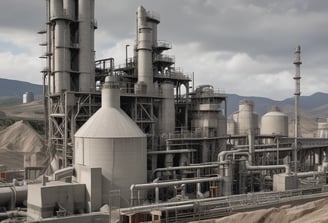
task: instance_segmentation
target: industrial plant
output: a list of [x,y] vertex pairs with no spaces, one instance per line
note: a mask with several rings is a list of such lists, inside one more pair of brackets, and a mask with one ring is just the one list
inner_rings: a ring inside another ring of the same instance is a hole
[[[229,101],[227,94],[211,85],[194,86],[193,78],[175,65],[175,57],[166,54],[172,47],[172,43],[161,40],[158,36],[160,17],[157,13],[147,10],[142,6],[138,7],[136,15],[136,34],[133,55],[126,58],[125,64],[117,65],[111,55],[103,59],[95,59],[94,33],[98,26],[94,14],[95,0],[46,0],[47,19],[44,29],[39,32],[45,40],[39,44],[44,48],[42,57],[46,65],[42,70],[44,91],[46,151],[50,161],[44,166],[27,160],[20,175],[1,174],[0,195],[0,220],[7,222],[130,222],[185,222],[223,217],[237,212],[290,204],[296,204],[328,196],[327,173],[328,123],[318,123],[318,138],[303,138],[300,131],[300,115],[301,47],[297,46],[294,52],[295,59],[290,65],[295,67],[295,126],[294,135],[288,134],[288,116],[281,111],[279,107],[274,107],[261,117],[255,113],[255,103],[250,100],[241,100],[238,110],[228,117],[227,108]],[[0,164],[0,172],[5,173],[6,166]]]

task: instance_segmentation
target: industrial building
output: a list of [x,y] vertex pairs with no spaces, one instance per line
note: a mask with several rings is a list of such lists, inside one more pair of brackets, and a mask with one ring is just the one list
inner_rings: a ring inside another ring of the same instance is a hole
[[[6,210],[0,217],[33,222],[185,222],[195,219],[205,219],[227,215],[237,211],[303,201],[327,196],[327,164],[326,157],[328,145],[326,122],[319,125],[320,138],[301,138],[299,130],[300,62],[300,46],[295,50],[295,136],[288,136],[288,117],[276,107],[263,116],[259,127],[259,117],[254,111],[254,103],[250,100],[241,101],[239,109],[231,118],[227,117],[227,95],[210,85],[202,85],[193,90],[191,83],[192,79],[175,66],[174,56],[164,54],[172,48],[172,44],[158,39],[159,15],[140,6],[136,15],[136,38],[133,57],[127,58],[124,65],[116,66],[113,58],[95,60],[94,33],[97,26],[94,10],[95,0],[46,0],[47,20],[45,29],[39,32],[46,38],[40,45],[46,49],[42,56],[48,64],[42,70],[45,89],[44,93],[47,149],[50,155],[51,164],[40,178],[31,180],[28,176],[40,169],[28,167],[25,182],[15,182],[0,188],[0,206]],[[16,207],[27,207],[27,211],[16,210]]]

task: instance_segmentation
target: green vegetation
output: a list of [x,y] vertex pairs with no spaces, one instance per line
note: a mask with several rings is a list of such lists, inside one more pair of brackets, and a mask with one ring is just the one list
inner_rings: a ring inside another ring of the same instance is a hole
[[9,106],[18,105],[22,103],[22,99],[14,97],[0,97],[0,107],[5,107]]

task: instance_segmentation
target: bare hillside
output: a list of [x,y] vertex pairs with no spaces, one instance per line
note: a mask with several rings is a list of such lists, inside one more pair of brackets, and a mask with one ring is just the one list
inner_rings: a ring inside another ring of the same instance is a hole
[[1,112],[5,114],[6,117],[11,118],[27,119],[34,120],[44,120],[44,111],[43,102],[40,100],[25,104],[21,104],[12,106],[8,106],[0,108]]
[[238,222],[259,223],[328,223],[328,199],[322,199],[315,201],[306,203],[302,205],[295,206],[287,205],[277,208],[260,209],[255,211],[238,213],[230,216],[218,219],[214,219],[201,221],[196,221],[193,223],[234,223]]

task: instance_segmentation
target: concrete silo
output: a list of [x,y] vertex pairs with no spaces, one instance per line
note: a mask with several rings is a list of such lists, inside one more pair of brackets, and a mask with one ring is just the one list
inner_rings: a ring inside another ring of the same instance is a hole
[[264,115],[263,115],[261,123],[261,135],[275,135],[288,136],[288,116],[282,112],[281,112],[279,108],[274,106],[269,112]]
[[147,179],[146,161],[147,157],[146,144],[146,135],[140,129],[120,108],[120,97],[118,84],[107,77],[102,90],[102,107],[79,129],[75,135],[75,164],[83,165],[91,167],[98,167],[102,168],[102,203],[108,203],[109,199],[109,191],[119,189],[121,198],[121,207],[125,207],[128,205],[130,196],[129,189],[131,184],[142,183],[146,183]]
[[254,102],[250,100],[242,100],[239,105],[238,119],[237,124],[238,122],[238,134],[241,135],[247,135],[249,132],[250,131],[256,132],[258,129],[258,116],[255,112],[254,114]]

